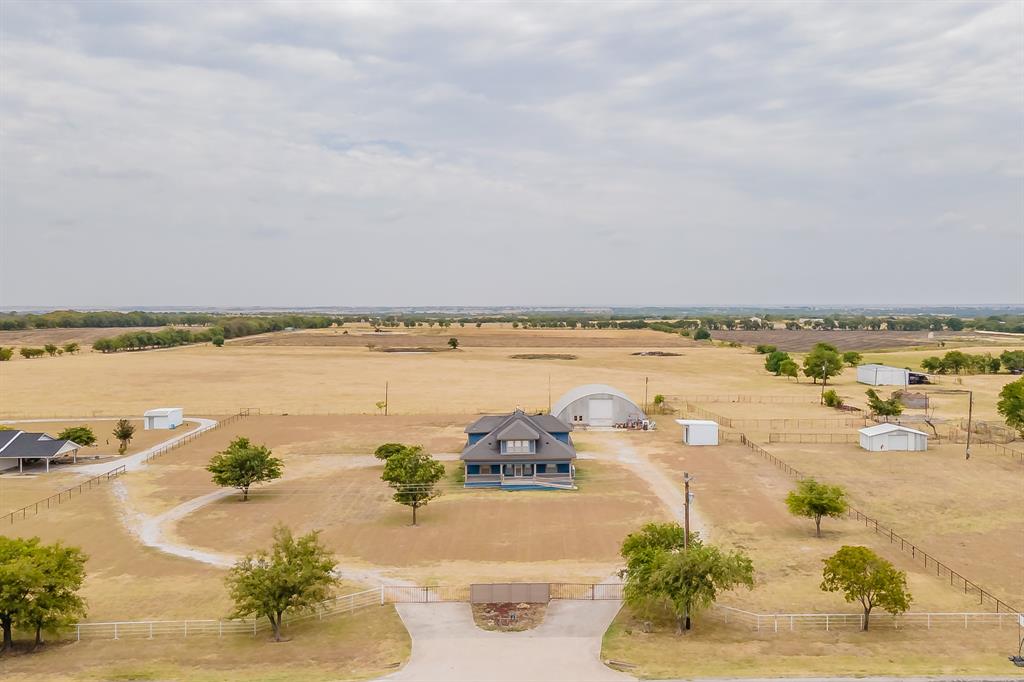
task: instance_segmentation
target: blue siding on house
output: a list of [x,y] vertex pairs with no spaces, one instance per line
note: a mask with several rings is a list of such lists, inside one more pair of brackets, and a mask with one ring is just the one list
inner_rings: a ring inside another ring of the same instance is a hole
[[476,443],[483,439],[486,434],[469,434],[468,441],[467,445],[471,445]]
[[570,463],[557,463],[557,473],[564,473],[566,474],[570,473]]
[[566,433],[551,433],[557,440],[567,444],[569,443],[569,435],[566,431]]
[[476,474],[480,474],[480,464],[468,464],[466,473],[472,475]]

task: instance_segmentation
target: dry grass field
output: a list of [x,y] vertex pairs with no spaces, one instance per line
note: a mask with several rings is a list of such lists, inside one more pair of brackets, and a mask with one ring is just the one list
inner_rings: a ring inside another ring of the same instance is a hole
[[939,341],[945,341],[950,347],[985,340],[972,332],[935,332],[930,338],[927,330],[923,331],[801,330],[789,330],[778,329],[756,331],[734,330],[712,330],[712,338],[716,340],[732,341],[751,346],[762,344],[774,345],[781,350],[793,352],[807,352],[817,343],[829,343],[843,350],[867,351],[872,350],[927,346],[936,347]]
[[[224,347],[198,346],[159,351],[0,363],[0,418],[138,414],[157,405],[183,405],[192,416],[226,415],[248,405],[264,411],[207,434],[106,486],[3,531],[80,544],[90,556],[86,589],[91,619],[218,618],[229,611],[222,569],[144,547],[128,528],[216,490],[203,466],[238,434],[266,444],[286,462],[283,480],[259,488],[245,504],[231,494],[163,525],[164,540],[228,556],[265,546],[275,521],[285,521],[298,530],[318,528],[344,565],[420,582],[453,583],[493,580],[601,580],[617,568],[620,539],[645,521],[667,519],[669,511],[641,475],[629,471],[631,457],[641,458],[678,482],[684,469],[697,475],[695,509],[713,542],[748,551],[757,569],[757,588],[723,596],[723,603],[758,611],[851,611],[840,597],[819,591],[821,560],[843,544],[867,544],[908,572],[916,610],[966,611],[979,609],[977,602],[936,579],[882,538],[851,521],[825,521],[825,538],[814,538],[812,522],[791,518],[782,501],[793,481],[746,447],[685,448],[670,415],[657,416],[658,431],[609,434],[580,432],[579,492],[463,491],[456,482],[453,459],[464,443],[463,427],[479,413],[544,408],[565,390],[582,383],[611,383],[643,402],[646,376],[649,397],[663,393],[678,408],[679,396],[784,395],[797,403],[699,402],[703,408],[736,419],[793,418],[832,419],[846,415],[815,404],[821,387],[769,375],[752,349],[700,344],[659,332],[437,328],[388,339],[392,346],[442,346],[449,336],[460,337],[461,350],[416,354],[376,352],[365,347],[368,332],[348,328],[348,336],[328,330],[276,334],[233,341]],[[981,452],[967,464],[947,445],[923,454],[867,454],[852,446],[771,445],[773,451],[801,470],[847,485],[857,504],[999,595],[1024,602],[1022,499],[1024,472],[1019,462]],[[408,640],[390,609],[298,633],[273,673],[259,666],[262,642],[198,642],[91,642],[0,663],[4,677],[159,679],[238,679],[255,673],[281,680],[369,677],[408,654]],[[606,639],[605,656],[640,663],[644,675],[846,672],[985,672],[1003,640],[968,632],[931,663],[918,649],[943,646],[941,639],[908,632],[818,634],[774,640],[711,626],[684,640],[661,634],[639,636],[624,613]],[[419,528],[409,527],[410,510],[394,503],[370,452],[386,440],[420,444],[449,462],[444,494],[421,511]],[[47,495],[75,478],[66,467],[48,476],[0,477],[0,512]],[[1011,376],[943,377],[938,387],[975,390],[975,418],[996,420],[995,395]],[[853,405],[863,400],[864,389],[849,368],[833,384]],[[967,415],[962,396],[935,397],[936,415],[953,418]],[[70,425],[94,422],[102,453],[112,423],[88,418],[37,425],[51,431]],[[901,350],[867,357],[904,366],[937,352]],[[532,351],[577,355],[575,360],[509,358]],[[140,430],[131,453],[169,436]],[[390,416],[375,415],[387,381],[390,385]],[[633,352],[663,349],[681,354],[669,357],[633,356]],[[971,352],[1012,347],[990,345]]]
[[[165,327],[110,327],[108,328],[65,328],[43,329],[9,330],[0,331],[0,346],[17,347],[28,346],[41,347],[49,343],[60,345],[71,342],[77,342],[82,346],[81,353],[89,353],[88,346],[98,339],[128,333],[143,331],[158,331]],[[24,359],[17,355],[12,360],[20,361]]]

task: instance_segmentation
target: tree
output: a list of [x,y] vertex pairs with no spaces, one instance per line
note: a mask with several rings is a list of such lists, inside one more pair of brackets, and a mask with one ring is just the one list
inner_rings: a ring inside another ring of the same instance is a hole
[[774,352],[777,350],[777,346],[765,344],[760,344],[755,347],[755,352],[759,354],[769,354]]
[[779,373],[783,376],[791,377],[795,379],[799,382],[799,366],[791,359],[786,359],[779,364]]
[[907,589],[906,574],[868,548],[860,546],[844,546],[832,556],[824,560],[822,590],[830,592],[843,592],[847,602],[860,601],[864,611],[863,631],[868,631],[870,614],[874,607],[878,606],[895,615],[901,614],[909,608],[912,598]]
[[935,356],[931,356],[921,360],[921,367],[925,372],[934,374],[941,373],[945,373],[941,358]]
[[831,389],[823,392],[822,397],[825,406],[835,408],[839,408],[843,406],[843,400],[835,390]]
[[1000,391],[1000,399],[997,404],[997,410],[1004,418],[1007,425],[1015,429],[1024,437],[1024,377],[1015,381],[1006,384]]
[[13,646],[13,630],[15,619],[24,607],[30,593],[40,580],[38,571],[32,562],[32,553],[38,545],[38,537],[30,540],[0,536],[0,627],[2,631],[3,641],[0,652],[7,652]]
[[69,440],[81,446],[91,446],[95,444],[96,440],[96,436],[90,427],[84,425],[80,426],[66,428],[58,434],[57,438],[63,440]]
[[970,365],[970,358],[965,352],[953,350],[946,353],[942,359],[942,367],[948,372],[959,374],[962,370]]
[[80,350],[80,345],[76,342],[71,342],[63,344],[62,348],[65,353],[72,354],[77,354]]
[[14,351],[13,347],[0,347],[0,361],[7,361],[11,360]]
[[84,599],[78,593],[85,581],[85,563],[88,558],[78,547],[67,547],[58,542],[53,545],[37,545],[30,555],[37,572],[37,580],[30,592],[29,597],[17,615],[17,621],[20,626],[34,629],[35,637],[34,646],[38,647],[42,642],[42,630],[52,631],[71,624],[77,619],[84,616],[86,611]]
[[447,342],[452,350],[456,350],[459,345],[459,340],[455,337],[450,337]]
[[866,393],[868,400],[868,406],[873,415],[886,417],[886,421],[891,416],[899,416],[902,412],[904,408],[898,397],[893,396],[888,399],[881,399],[874,389],[867,389]]
[[779,376],[781,372],[780,366],[784,362],[791,359],[790,355],[784,351],[776,351],[771,352],[765,357],[765,370],[772,372],[777,376]]
[[709,330],[705,327],[699,327],[695,332],[692,337],[696,340],[707,340],[711,339],[711,335]]
[[249,489],[253,485],[277,479],[282,476],[283,461],[273,456],[271,452],[265,445],[254,445],[245,437],[238,437],[229,444],[228,448],[214,456],[206,468],[213,476],[212,481],[223,487],[233,487],[242,491],[242,501],[247,501]]
[[419,446],[410,446],[400,443],[384,443],[376,448],[374,455],[378,459],[386,461],[392,456],[401,452],[408,450],[415,450],[420,451],[423,449]]
[[1024,350],[1013,350],[1015,351],[1005,350],[999,357],[1002,367],[1008,371],[1017,373],[1024,372]]
[[294,537],[291,530],[283,525],[277,525],[273,532],[274,541],[270,552],[262,551],[246,556],[234,564],[225,581],[235,605],[233,617],[264,616],[271,622],[275,641],[281,641],[282,620],[285,613],[309,609],[330,596],[331,588],[338,582],[333,573],[336,563],[330,553],[319,541],[319,531],[313,531],[298,538]]
[[664,407],[666,400],[664,395],[660,394],[656,394],[653,398],[653,404],[656,411],[660,413]]
[[128,445],[132,439],[136,430],[136,426],[126,419],[120,419],[116,424],[112,434],[116,438],[120,441],[119,454],[123,455],[127,449]]
[[818,343],[805,357],[803,361],[803,371],[805,375],[812,378],[816,384],[819,378],[825,386],[829,377],[841,374],[843,370],[843,361],[835,347],[824,343]]
[[42,356],[46,352],[43,348],[24,347],[19,348],[19,353],[26,359],[30,359]]
[[52,357],[56,356],[59,349],[55,344],[44,344],[44,351]]
[[862,354],[856,351],[847,351],[842,353],[842,359],[848,366],[853,367],[857,366],[862,360]]
[[845,491],[842,487],[823,484],[809,478],[798,481],[797,490],[789,492],[785,500],[788,510],[795,516],[810,518],[814,520],[816,528],[816,537],[821,537],[820,523],[823,517],[839,518],[848,511]]
[[395,491],[393,498],[397,503],[412,507],[412,525],[417,526],[417,509],[427,505],[429,501],[440,495],[440,491],[436,489],[437,482],[442,479],[445,473],[444,465],[436,461],[419,446],[404,449],[393,454],[387,459],[381,478],[389,484]]
[[213,336],[211,339],[211,343],[216,347],[223,347],[225,340],[223,336]]

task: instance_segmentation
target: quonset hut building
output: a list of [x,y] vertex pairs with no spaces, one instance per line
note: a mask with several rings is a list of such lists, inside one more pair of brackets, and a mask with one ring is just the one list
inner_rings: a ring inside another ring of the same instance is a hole
[[573,388],[558,399],[551,409],[551,414],[569,425],[576,427],[613,427],[618,424],[646,419],[643,409],[639,406],[623,392],[611,386],[602,384],[588,384]]

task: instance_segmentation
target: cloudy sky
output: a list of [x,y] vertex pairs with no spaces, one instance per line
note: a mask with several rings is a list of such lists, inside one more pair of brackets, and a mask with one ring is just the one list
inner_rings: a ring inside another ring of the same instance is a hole
[[368,3],[4,2],[0,11],[0,306],[243,305],[882,303],[1024,303],[1024,3],[832,3]]

